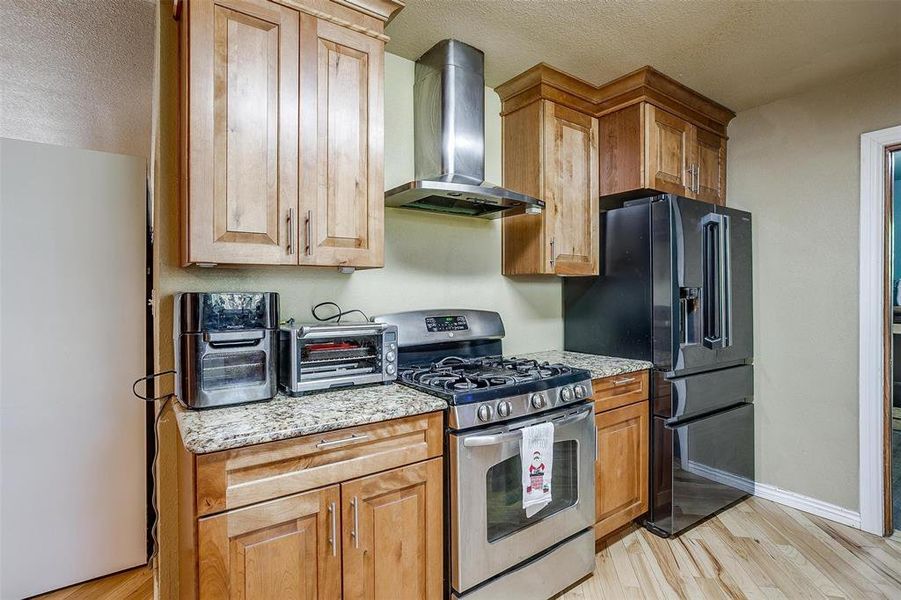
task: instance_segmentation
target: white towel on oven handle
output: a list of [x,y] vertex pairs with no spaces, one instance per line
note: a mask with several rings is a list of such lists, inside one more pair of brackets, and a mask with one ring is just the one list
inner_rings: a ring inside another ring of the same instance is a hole
[[547,422],[525,427],[521,431],[521,442],[520,453],[522,465],[523,508],[525,509],[527,518],[530,518],[552,501],[552,477],[554,434],[554,423]]

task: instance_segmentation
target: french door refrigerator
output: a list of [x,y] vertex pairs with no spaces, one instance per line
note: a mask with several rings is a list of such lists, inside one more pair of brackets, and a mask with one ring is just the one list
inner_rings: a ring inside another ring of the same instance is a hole
[[753,489],[754,465],[751,222],[750,213],[672,195],[662,195],[625,202],[623,206],[600,214],[600,275],[592,278],[569,278],[564,281],[564,345],[567,350],[648,360],[655,364],[651,389],[650,505],[645,527],[661,536],[674,535],[747,495]]

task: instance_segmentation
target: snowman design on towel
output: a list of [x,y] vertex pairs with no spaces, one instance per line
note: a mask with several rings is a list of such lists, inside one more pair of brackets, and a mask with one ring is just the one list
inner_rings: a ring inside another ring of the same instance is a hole
[[544,492],[548,492],[548,486],[544,482],[544,476],[546,468],[539,451],[534,451],[532,459],[532,463],[529,467],[530,484],[527,488],[527,493],[532,493],[533,491]]

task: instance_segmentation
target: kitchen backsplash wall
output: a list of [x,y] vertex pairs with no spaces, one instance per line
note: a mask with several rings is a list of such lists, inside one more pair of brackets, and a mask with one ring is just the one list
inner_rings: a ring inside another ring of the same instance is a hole
[[[562,317],[561,284],[557,278],[512,279],[501,276],[501,222],[449,216],[421,214],[401,209],[386,209],[385,222],[385,267],[342,276],[334,270],[291,267],[217,268],[179,267],[179,230],[177,206],[177,165],[176,62],[166,55],[166,45],[175,42],[175,32],[165,25],[162,30],[160,140],[157,187],[160,314],[159,323],[160,367],[171,365],[171,326],[172,294],[181,291],[242,290],[280,291],[282,319],[293,316],[301,320],[311,320],[310,308],[320,301],[335,301],[345,309],[358,308],[370,315],[383,312],[431,307],[479,308],[499,311],[507,327],[506,350],[512,353],[562,348]],[[385,185],[387,189],[413,179],[413,62],[388,54],[385,67]],[[495,183],[501,183],[500,101],[492,89],[486,90],[486,179]]]

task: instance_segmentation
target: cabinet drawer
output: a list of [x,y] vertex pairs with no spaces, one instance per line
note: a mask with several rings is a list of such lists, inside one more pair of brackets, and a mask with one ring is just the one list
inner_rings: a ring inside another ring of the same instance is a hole
[[443,413],[437,412],[378,423],[364,425],[249,447],[196,456],[197,514],[201,516],[328,485],[442,455]]
[[595,412],[600,412],[620,407],[649,398],[649,380],[648,371],[640,371],[599,379],[592,380],[593,398],[595,402]]

